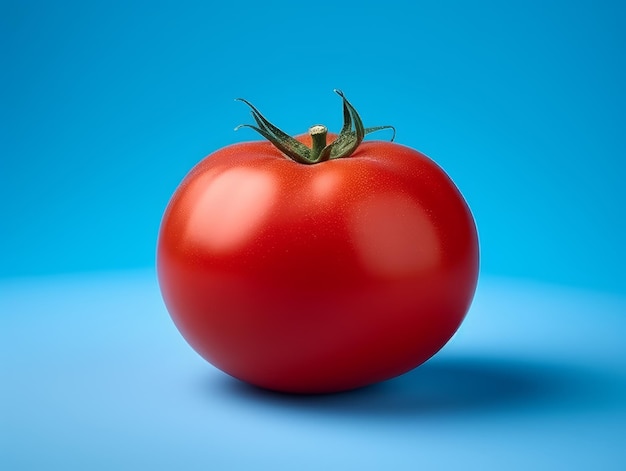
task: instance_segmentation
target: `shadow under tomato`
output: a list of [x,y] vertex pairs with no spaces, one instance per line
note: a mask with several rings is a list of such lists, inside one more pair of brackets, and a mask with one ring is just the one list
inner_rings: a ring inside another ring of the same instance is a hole
[[278,393],[254,387],[224,375],[220,390],[237,398],[280,407],[338,414],[375,415],[438,415],[466,413],[481,413],[509,411],[553,411],[562,408],[582,409],[607,406],[615,395],[615,389],[596,373],[567,366],[538,364],[526,362],[477,358],[448,358],[433,359],[416,369],[397,378],[367,387],[342,393],[319,395],[299,395]]

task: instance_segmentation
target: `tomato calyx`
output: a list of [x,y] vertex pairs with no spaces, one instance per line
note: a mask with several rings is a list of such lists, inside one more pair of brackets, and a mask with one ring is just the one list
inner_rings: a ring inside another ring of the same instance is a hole
[[244,103],[250,107],[252,116],[255,121],[256,125],[244,124],[237,126],[235,130],[245,127],[253,129],[264,137],[285,155],[296,162],[304,164],[313,164],[335,159],[348,157],[357,149],[367,134],[381,130],[389,129],[393,131],[391,142],[395,137],[395,127],[387,125],[365,128],[357,111],[346,98],[342,91],[335,89],[334,91],[342,98],[343,106],[343,126],[337,138],[327,145],[327,128],[322,125],[314,125],[309,130],[312,140],[312,147],[310,148],[284,132],[267,120],[256,107],[243,98],[235,99]]

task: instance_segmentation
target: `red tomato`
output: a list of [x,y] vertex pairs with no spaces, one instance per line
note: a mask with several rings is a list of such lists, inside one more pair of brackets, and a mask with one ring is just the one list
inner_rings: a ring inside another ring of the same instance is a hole
[[[226,147],[205,158],[184,178],[166,209],[159,235],[157,257],[158,275],[164,301],[175,323],[187,342],[210,363],[236,378],[261,387],[285,392],[320,393],[347,390],[392,378],[416,367],[436,353],[454,335],[469,307],[476,287],[478,271],[478,240],[473,217],[458,189],[440,167],[418,151],[390,142],[370,141],[360,144],[350,156],[308,165],[291,160],[269,142],[247,142]],[[297,140],[311,147],[311,137],[303,134]]]

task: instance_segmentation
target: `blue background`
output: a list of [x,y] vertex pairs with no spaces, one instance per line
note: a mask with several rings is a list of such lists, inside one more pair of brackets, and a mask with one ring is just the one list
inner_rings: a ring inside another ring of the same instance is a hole
[[538,280],[621,293],[626,292],[624,202],[626,103],[626,6],[618,1],[387,1],[252,2],[128,1],[86,2],[1,1],[0,42],[2,49],[0,148],[0,277],[152,267],[160,218],[172,192],[189,169],[205,155],[224,145],[258,137],[248,130],[233,132],[234,125],[251,121],[247,109],[232,98],[243,96],[254,103],[274,122],[293,134],[303,132],[313,123],[323,122],[337,131],[341,123],[340,100],[331,90],[340,87],[361,113],[367,125],[394,124],[398,142],[417,148],[437,161],[454,179],[474,211],[482,241],[482,273]]
[[[626,329],[625,222],[626,3],[615,1],[395,1],[237,2],[143,1],[56,2],[0,0],[0,455],[0,469],[343,469],[515,469],[622,470],[626,468]],[[440,353],[416,370],[385,383],[337,396],[287,396],[261,391],[238,382],[204,362],[181,338],[163,306],[153,268],[159,220],[174,189],[194,164],[217,147],[258,137],[249,130],[233,131],[234,126],[251,120],[246,107],[232,98],[247,97],[274,122],[294,135],[321,121],[336,131],[341,127],[341,105],[332,88],[342,88],[369,126],[391,124],[397,128],[397,141],[420,150],[438,162],[461,188],[477,220],[481,243],[482,269],[475,301],[459,331]]]

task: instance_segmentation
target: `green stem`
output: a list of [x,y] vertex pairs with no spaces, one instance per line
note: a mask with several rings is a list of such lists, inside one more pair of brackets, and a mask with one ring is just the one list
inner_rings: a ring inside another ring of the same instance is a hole
[[327,134],[328,130],[325,126],[321,125],[314,125],[309,129],[309,133],[312,139],[312,146],[311,150],[310,159],[313,162],[317,162],[323,149],[326,147],[327,139]]

